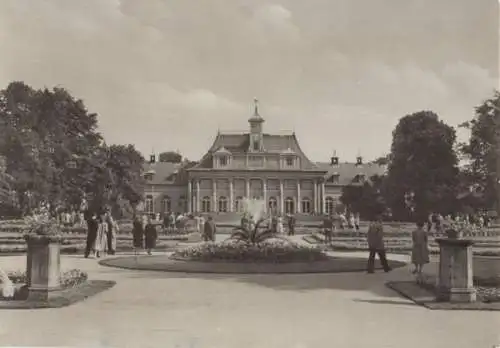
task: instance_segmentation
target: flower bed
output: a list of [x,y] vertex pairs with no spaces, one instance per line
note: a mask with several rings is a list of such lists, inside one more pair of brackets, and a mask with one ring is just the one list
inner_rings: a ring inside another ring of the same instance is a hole
[[215,243],[206,243],[199,245],[176,251],[171,257],[178,260],[212,262],[222,261],[231,262],[269,262],[273,263],[294,262],[310,262],[328,260],[327,254],[320,247],[310,247],[287,241],[280,239],[269,239],[257,244],[252,244],[234,240]]
[[[474,279],[474,287],[476,288],[477,296],[478,301],[483,302],[491,303],[492,302],[500,302],[500,278],[489,278],[485,279],[476,277]],[[423,288],[434,293],[436,292],[436,277],[426,275],[423,279],[421,284],[418,284]]]
[[[0,294],[0,300],[24,300],[27,295],[26,286],[27,281],[27,277],[26,272],[20,271],[16,271],[12,272],[8,272],[8,276],[10,280],[11,280],[15,287],[15,292],[13,298],[3,298]],[[80,285],[86,282],[88,278],[88,274],[78,269],[71,269],[73,270],[66,271],[62,273],[60,279],[62,289],[67,289],[75,287]]]

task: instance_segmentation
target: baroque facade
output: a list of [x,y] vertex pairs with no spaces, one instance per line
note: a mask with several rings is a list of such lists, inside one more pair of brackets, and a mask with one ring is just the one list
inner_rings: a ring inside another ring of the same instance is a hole
[[254,114],[249,120],[249,131],[238,133],[217,133],[213,144],[199,162],[174,164],[156,161],[156,155],[151,155],[149,163],[145,164],[145,176],[147,184],[145,191],[145,211],[152,213],[178,212],[197,213],[207,213],[214,212],[219,214],[240,212],[244,198],[264,199],[268,212],[284,214],[321,214],[333,212],[339,203],[342,187],[346,185],[361,185],[373,175],[384,173],[386,167],[374,164],[364,164],[360,156],[353,163],[343,162],[335,155],[327,163],[315,163],[308,158],[301,149],[295,133],[285,134],[268,134],[263,132],[264,119],[260,116],[256,100]]

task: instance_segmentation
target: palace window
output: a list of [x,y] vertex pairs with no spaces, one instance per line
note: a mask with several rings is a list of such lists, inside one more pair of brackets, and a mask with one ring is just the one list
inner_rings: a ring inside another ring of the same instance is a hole
[[211,211],[211,201],[210,197],[206,196],[202,198],[202,211],[203,213],[207,213]]
[[285,213],[288,214],[294,214],[295,212],[295,206],[293,198],[289,197],[288,196],[285,200]]
[[301,204],[301,208],[302,213],[308,214],[311,213],[311,200],[308,198],[303,198]]
[[292,167],[294,164],[294,158],[292,157],[286,157],[286,164],[288,167]]
[[268,203],[269,210],[272,212],[276,212],[277,210],[277,199],[274,197],[270,197]]
[[237,212],[242,212],[243,208],[243,198],[241,196],[237,196],[234,203],[234,210]]
[[228,163],[228,157],[226,156],[221,156],[219,159],[220,166],[226,166]]
[[218,198],[218,211],[221,212],[227,212],[228,208],[228,201],[226,197],[222,196]]
[[172,210],[171,207],[171,200],[169,196],[164,196],[163,200],[162,201],[162,211],[165,212],[170,212]]
[[331,197],[326,197],[325,202],[325,212],[330,215],[331,214],[333,214],[335,209],[335,202],[333,198]]
[[147,195],[149,196],[146,196],[145,204],[145,208],[146,212],[151,213],[154,211],[153,204],[153,197],[151,195]]

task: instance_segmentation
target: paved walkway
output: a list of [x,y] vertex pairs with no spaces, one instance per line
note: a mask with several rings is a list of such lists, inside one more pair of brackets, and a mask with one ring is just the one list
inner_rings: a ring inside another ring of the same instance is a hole
[[[159,272],[121,270],[99,266],[95,260],[74,256],[62,256],[62,269],[79,268],[88,272],[91,279],[110,279],[118,281],[115,287],[88,300],[63,309],[0,311],[0,346],[132,347],[227,348],[241,347],[270,348],[336,347],[433,348],[451,347],[458,348],[482,347],[489,348],[500,342],[500,315],[496,312],[453,312],[431,311],[415,305],[385,287],[384,281],[411,278],[406,267],[390,273],[362,274],[266,275],[190,275]],[[8,270],[25,268],[25,257],[21,256],[0,257],[0,266]]]

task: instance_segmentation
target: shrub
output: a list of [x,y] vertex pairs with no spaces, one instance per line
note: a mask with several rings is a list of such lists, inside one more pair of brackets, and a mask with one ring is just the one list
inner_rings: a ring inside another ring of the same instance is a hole
[[[60,279],[62,288],[64,289],[82,284],[88,279],[88,274],[78,269],[72,269],[61,273],[61,277]],[[27,276],[25,271],[11,271],[13,272],[8,272],[8,276],[12,283],[17,284],[27,284]]]

